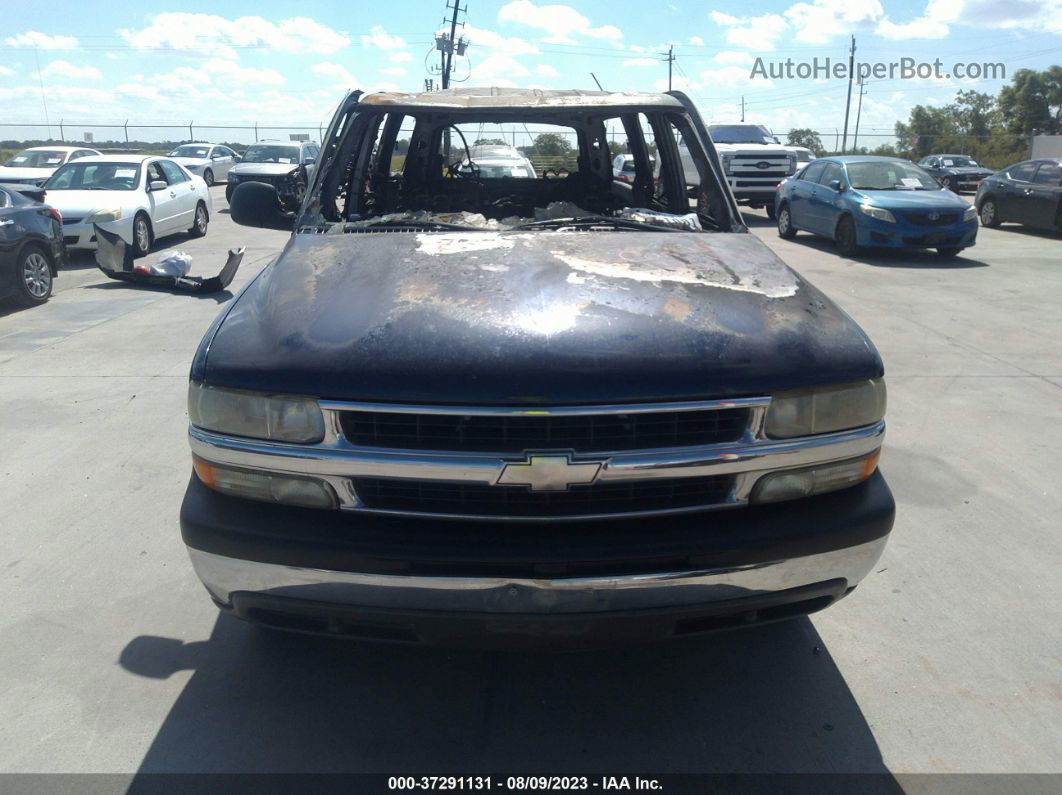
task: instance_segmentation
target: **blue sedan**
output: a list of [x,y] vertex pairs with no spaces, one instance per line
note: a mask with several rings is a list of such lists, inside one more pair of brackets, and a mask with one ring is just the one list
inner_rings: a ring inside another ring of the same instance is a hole
[[839,156],[818,159],[780,184],[776,193],[775,206],[779,236],[791,240],[799,229],[834,239],[840,254],[854,256],[860,247],[933,248],[943,257],[954,257],[965,248],[975,245],[978,226],[976,209],[951,191],[942,188],[932,176],[911,162],[896,158],[869,156]]

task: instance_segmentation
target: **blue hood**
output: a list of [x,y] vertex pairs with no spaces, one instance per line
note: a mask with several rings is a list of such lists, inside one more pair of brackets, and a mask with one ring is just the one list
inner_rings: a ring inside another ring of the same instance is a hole
[[947,211],[964,210],[972,205],[950,191],[944,190],[925,191],[921,190],[869,190],[853,189],[850,195],[858,202],[861,197],[866,197],[873,206],[889,209],[908,210],[938,210]]

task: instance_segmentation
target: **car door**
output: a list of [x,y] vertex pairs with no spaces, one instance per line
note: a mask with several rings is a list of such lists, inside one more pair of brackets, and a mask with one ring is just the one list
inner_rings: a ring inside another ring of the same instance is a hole
[[997,190],[996,202],[999,221],[1021,221],[1024,214],[1024,205],[1025,191],[1030,185],[1038,164],[1037,161],[1024,161],[1008,168]]
[[835,162],[829,162],[819,177],[817,189],[813,201],[813,215],[817,227],[816,232],[832,238],[843,207],[843,191],[830,187],[831,182],[839,182],[843,188],[847,184],[842,166]]
[[187,174],[172,161],[163,159],[158,162],[176,200],[175,208],[174,227],[176,230],[191,228],[198,197],[195,189],[195,184]]
[[811,217],[812,209],[810,203],[817,185],[817,179],[825,168],[827,161],[816,161],[809,165],[794,182],[793,188],[789,198],[790,219],[793,227],[809,231],[813,231],[812,227],[813,221]]
[[211,153],[211,167],[213,171],[215,181],[225,181],[227,177],[228,172],[234,164],[233,157],[233,152],[226,147],[220,146],[215,146]]
[[938,158],[932,156],[923,159],[919,164],[926,171],[935,178],[939,177],[940,173],[940,163]]
[[[152,226],[156,238],[178,230],[179,203],[175,186],[170,185],[160,165],[160,161],[155,160],[145,163],[145,186],[148,190],[149,202]],[[158,190],[150,190],[151,183],[164,182],[166,186]]]
[[21,227],[17,222],[16,216],[17,209],[11,196],[5,191],[0,188],[0,296],[5,295],[13,291],[15,285],[16,271],[16,256],[18,245],[22,235]]
[[1024,214],[1024,222],[1042,228],[1054,228],[1058,217],[1059,201],[1062,194],[1062,166],[1053,161],[1041,161],[1029,186],[1023,189],[1022,203]]

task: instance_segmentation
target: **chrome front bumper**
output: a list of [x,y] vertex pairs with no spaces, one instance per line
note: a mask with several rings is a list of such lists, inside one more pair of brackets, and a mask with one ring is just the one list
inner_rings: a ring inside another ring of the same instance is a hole
[[814,555],[737,567],[630,575],[540,579],[387,575],[319,570],[241,560],[188,548],[192,563],[201,581],[219,604],[231,607],[233,594],[248,593],[353,607],[498,615],[565,615],[694,606],[772,593],[842,578],[851,589],[870,572],[882,554],[888,535],[871,542]]

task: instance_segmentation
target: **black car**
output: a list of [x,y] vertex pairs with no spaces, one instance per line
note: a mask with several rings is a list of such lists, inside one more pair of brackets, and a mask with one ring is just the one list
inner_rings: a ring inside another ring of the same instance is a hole
[[918,165],[935,177],[944,188],[957,193],[964,191],[975,191],[982,180],[995,172],[982,166],[967,155],[955,154],[928,155],[920,161]]
[[979,187],[975,200],[982,225],[989,227],[996,227],[1005,222],[1015,222],[1034,227],[1062,232],[1062,157],[1024,161],[1010,166],[984,180]]
[[14,297],[23,305],[32,306],[44,303],[51,295],[54,279],[64,258],[61,216],[57,210],[43,203],[44,192],[26,185],[0,185],[0,298]]
[[[238,224],[294,230],[282,253],[224,308],[193,357],[188,396],[193,470],[180,513],[181,531],[197,573],[221,610],[272,627],[399,642],[564,646],[681,637],[802,615],[842,599],[874,567],[891,530],[895,503],[876,465],[885,430],[884,364],[856,322],[747,230],[701,117],[686,95],[475,88],[413,94],[350,94],[340,105],[299,212],[282,213],[275,186],[252,181],[235,188],[230,212]],[[568,168],[518,179],[463,165],[473,136],[523,137],[542,124],[564,131],[579,152]],[[635,164],[630,182],[614,180],[615,130],[622,130]],[[391,168],[399,136],[411,139],[400,170]],[[693,213],[683,164],[697,172]]]

